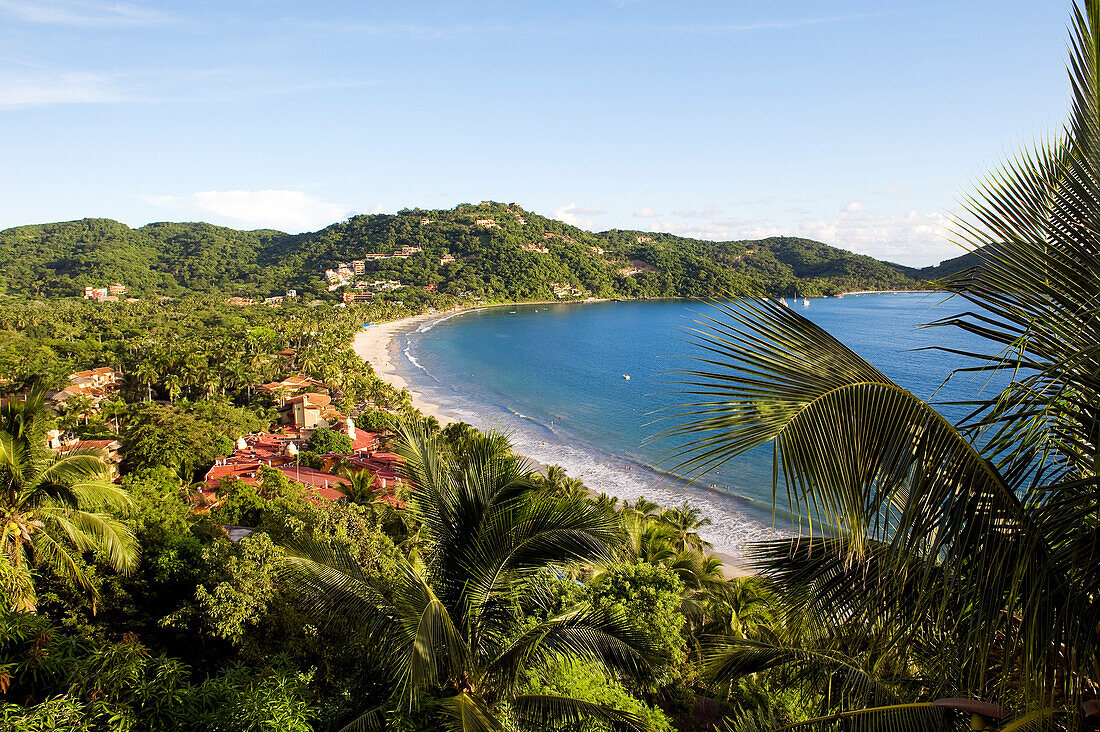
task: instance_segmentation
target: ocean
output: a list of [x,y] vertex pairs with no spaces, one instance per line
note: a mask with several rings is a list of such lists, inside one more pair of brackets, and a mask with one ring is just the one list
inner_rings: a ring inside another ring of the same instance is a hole
[[[663,506],[689,501],[714,522],[701,533],[719,552],[736,555],[744,543],[792,531],[791,517],[782,504],[773,511],[771,446],[758,447],[691,483],[667,471],[671,466],[661,460],[673,445],[649,439],[668,425],[660,420],[661,412],[682,402],[671,371],[691,365],[683,358],[702,354],[685,339],[699,317],[714,314],[708,304],[688,301],[630,301],[581,304],[550,304],[488,308],[429,321],[397,334],[394,344],[396,367],[412,388],[447,414],[483,429],[506,430],[519,453],[545,464],[559,464],[591,489],[631,500],[643,496]],[[789,301],[792,308],[817,323],[901,385],[921,397],[943,403],[974,396],[985,385],[984,377],[959,377],[942,386],[951,369],[971,364],[961,357],[920,348],[937,345],[963,349],[976,346],[976,338],[954,328],[917,328],[923,324],[964,309],[962,300],[947,301],[941,293],[884,293]],[[953,420],[963,415],[962,407],[942,406],[939,410]]]

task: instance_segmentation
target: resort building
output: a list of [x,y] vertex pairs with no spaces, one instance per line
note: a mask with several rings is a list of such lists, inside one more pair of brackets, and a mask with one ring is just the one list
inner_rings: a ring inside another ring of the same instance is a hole
[[372,300],[373,296],[373,292],[345,292],[343,295],[343,303],[349,303],[368,302]]
[[549,248],[541,246],[535,243],[520,243],[520,248],[525,251],[533,252],[538,253],[549,253]]
[[255,303],[252,298],[245,298],[237,296],[232,297],[228,298],[227,302],[231,305],[238,306],[249,306]]
[[440,257],[440,265],[456,262],[456,258],[453,255],[447,254]]
[[97,412],[100,403],[118,390],[122,383],[120,374],[110,367],[100,367],[94,369],[76,372],[69,375],[70,385],[50,396],[51,404],[56,408],[66,408],[69,400],[75,397],[82,397],[90,400],[92,407],[92,413]]
[[486,228],[499,228],[499,225],[492,219],[480,219],[475,221],[475,225]]
[[107,290],[109,295],[119,296],[126,294],[127,290],[126,286],[125,286],[120,283],[115,283],[108,286]]
[[[288,397],[302,391],[309,390],[325,389],[324,383],[299,374],[289,376],[280,381],[274,381],[263,384],[256,389],[260,392],[270,394],[274,396],[278,405],[283,405]],[[288,349],[277,354],[292,359],[295,354],[294,349]]]

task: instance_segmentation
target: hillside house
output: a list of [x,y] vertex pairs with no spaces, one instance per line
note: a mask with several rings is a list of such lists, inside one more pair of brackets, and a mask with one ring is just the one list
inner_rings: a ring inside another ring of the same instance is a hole
[[407,258],[414,254],[422,252],[422,248],[418,246],[404,246],[394,252],[392,256],[395,258]]
[[520,243],[520,248],[525,251],[533,252],[538,253],[549,253],[549,248],[541,246],[535,243]]
[[450,254],[446,254],[440,258],[440,265],[456,262],[456,257]]
[[374,292],[343,292],[343,303],[354,303],[369,302],[372,300]]
[[[299,374],[289,376],[279,381],[268,382],[257,387],[257,391],[273,395],[278,406],[283,405],[288,397],[302,391],[324,389],[325,385],[321,382]],[[293,350],[289,349],[291,359],[294,354]],[[281,355],[287,352],[280,352]]]
[[475,221],[475,226],[478,226],[486,228],[500,228],[498,224],[492,219],[480,219]]
[[227,303],[234,306],[249,306],[255,303],[252,298],[245,298],[237,296],[234,296],[227,299]]
[[109,285],[107,289],[109,295],[118,296],[126,294],[127,290],[126,286],[120,283],[114,283]]

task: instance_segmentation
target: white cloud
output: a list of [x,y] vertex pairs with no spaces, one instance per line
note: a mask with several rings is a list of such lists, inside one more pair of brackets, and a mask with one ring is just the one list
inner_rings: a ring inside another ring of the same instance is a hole
[[633,216],[641,218],[653,218],[658,216],[657,212],[650,208],[644,208],[634,212]]
[[855,213],[863,211],[863,205],[861,201],[857,200],[851,202],[842,208],[842,213]]
[[137,26],[163,23],[171,20],[170,16],[135,3],[127,2],[102,2],[94,0],[0,0],[0,11],[24,21],[33,23],[90,27]]
[[743,219],[695,220],[674,219],[654,221],[648,228],[694,238],[720,241],[764,238],[772,236],[801,236],[855,252],[911,266],[926,266],[959,255],[960,249],[945,239],[947,216],[936,212],[871,213],[860,210],[848,210],[847,206],[831,219],[804,218],[800,221],[779,223],[768,219]]
[[65,104],[110,103],[123,101],[123,95],[111,77],[94,73],[66,72],[51,74],[13,74],[0,72],[0,108],[13,108]]
[[582,228],[590,229],[594,228],[595,222],[592,218],[584,218],[605,214],[604,208],[592,205],[580,206],[574,203],[555,208],[552,212],[550,217],[568,224]]
[[208,213],[243,224],[260,228],[272,228],[295,233],[318,229],[345,218],[349,213],[349,209],[339,204],[328,202],[298,190],[269,190],[251,191],[244,190],[222,191],[205,191],[182,197],[169,195],[144,197],[145,201],[155,206],[176,208],[185,211]]

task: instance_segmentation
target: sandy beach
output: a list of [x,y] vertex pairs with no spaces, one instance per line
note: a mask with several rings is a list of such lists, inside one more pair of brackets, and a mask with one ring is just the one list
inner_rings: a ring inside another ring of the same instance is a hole
[[[360,330],[353,339],[352,347],[356,354],[371,365],[376,375],[398,389],[408,388],[408,384],[395,367],[395,349],[399,347],[394,335],[426,321],[439,318],[446,314],[436,312],[407,317],[368,326]],[[437,405],[424,401],[422,393],[409,389],[412,405],[426,415],[435,417],[442,426],[452,423],[455,419],[442,413]]]
[[[377,375],[388,383],[399,389],[408,388],[408,383],[401,375],[396,366],[399,344],[395,336],[424,322],[454,314],[436,312],[402,318],[365,327],[356,334],[352,346],[356,354],[371,365]],[[442,412],[439,406],[426,401],[421,392],[409,389],[412,405],[426,415],[433,416],[443,425],[455,422],[456,418]],[[727,579],[747,577],[753,575],[737,557],[719,552],[708,552],[723,562],[723,573]],[[545,469],[545,465],[538,463],[539,468]]]

